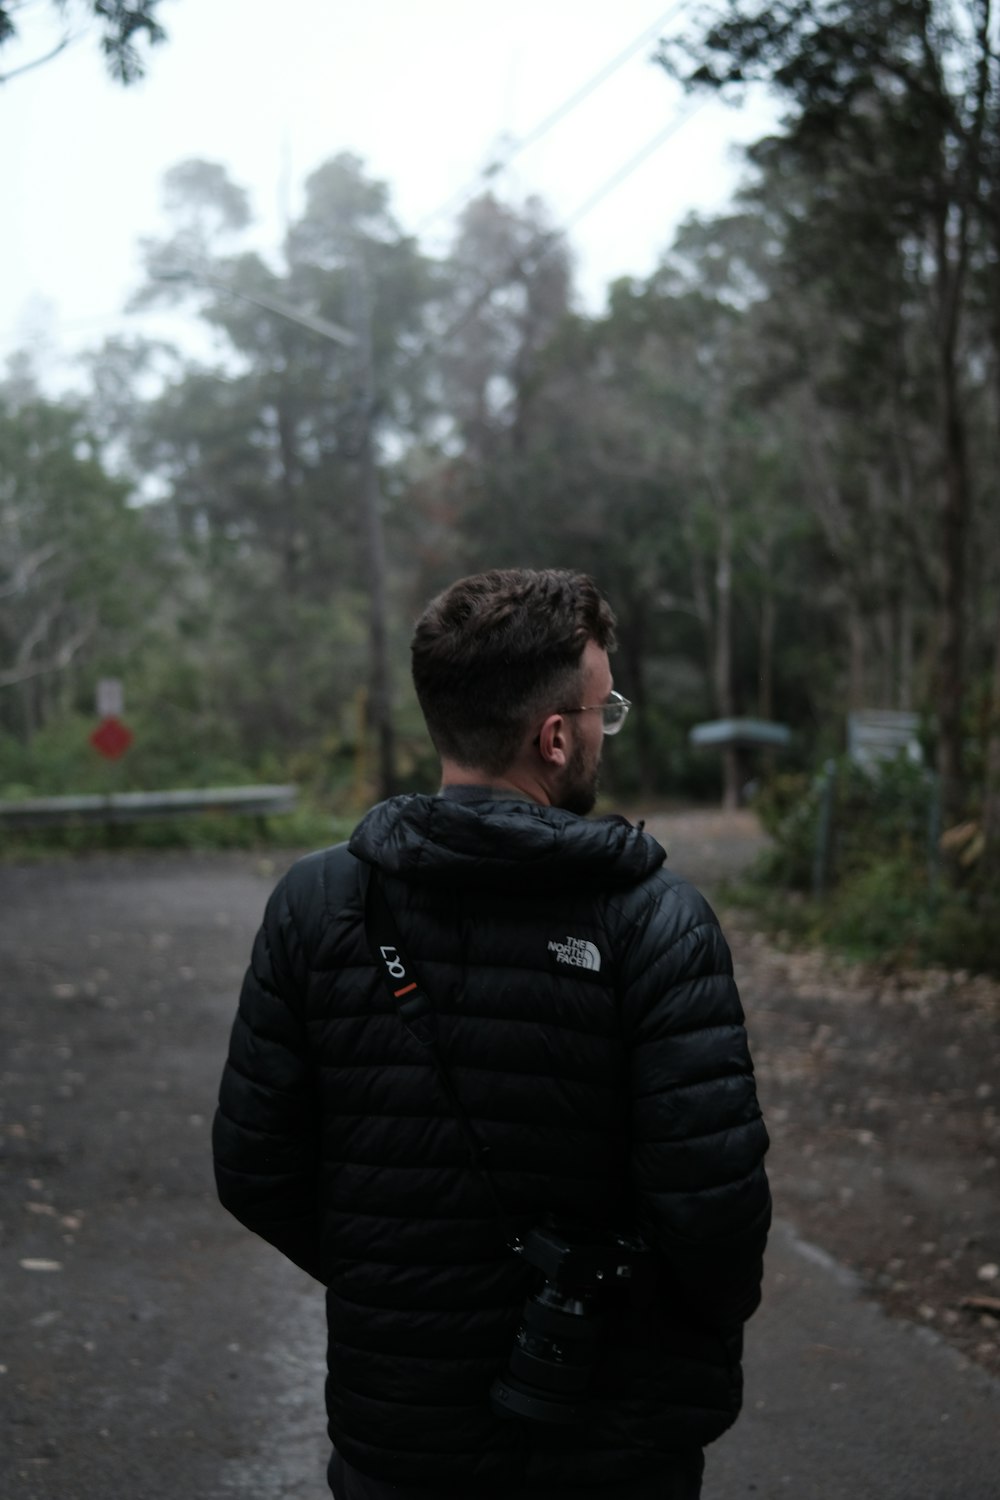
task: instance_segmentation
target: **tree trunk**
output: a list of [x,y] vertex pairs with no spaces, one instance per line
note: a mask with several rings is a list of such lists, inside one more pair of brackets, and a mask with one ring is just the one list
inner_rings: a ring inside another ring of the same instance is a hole
[[852,598],[847,605],[848,666],[848,687],[847,698],[849,711],[859,711],[867,706],[865,662],[865,638],[864,625],[857,602]]
[[879,610],[875,621],[879,645],[878,680],[878,706],[888,708],[895,701],[896,693],[895,649],[894,610],[891,603],[885,603]]
[[381,515],[381,496],[377,470],[373,453],[369,419],[367,423],[362,455],[362,505],[370,600],[369,627],[370,657],[370,707],[378,745],[378,796],[383,799],[393,795],[396,788],[395,744],[388,656],[385,546]]
[[294,424],[283,397],[280,393],[276,403],[276,413],[281,465],[280,485],[283,510],[283,561],[285,585],[291,598],[298,592],[302,539],[299,532],[299,480],[301,472],[297,457]]
[[[956,822],[963,815],[965,795],[963,779],[964,622],[967,536],[970,505],[967,464],[966,428],[960,385],[959,338],[968,268],[970,198],[956,195],[951,212],[939,211],[935,222],[936,286],[938,301],[937,336],[944,474],[941,519],[942,586],[938,668],[939,730],[938,757],[942,814],[947,824]],[[968,141],[969,161],[965,164],[975,174],[983,166],[980,149],[990,75],[989,17],[986,10],[977,31],[980,49],[976,123]]]
[[774,714],[774,655],[777,609],[773,593],[769,590],[765,593],[761,606],[759,651],[758,712],[762,720],[771,721]]
[[898,708],[904,712],[911,712],[913,707],[914,655],[914,618],[912,602],[905,597],[900,601],[898,615],[898,656],[899,664],[898,687]]
[[640,797],[650,799],[656,790],[657,768],[654,763],[648,712],[648,693],[646,684],[645,661],[642,643],[646,633],[643,620],[639,617],[619,624],[619,637],[627,675],[627,692],[635,703],[635,731]]
[[388,648],[386,562],[379,478],[375,456],[374,427],[375,392],[371,340],[371,316],[364,263],[359,253],[356,263],[355,307],[358,336],[358,374],[363,410],[360,450],[362,531],[364,537],[368,588],[369,592],[370,712],[378,743],[378,794],[381,800],[391,796],[396,788],[396,758]]
[[[715,690],[717,709],[720,719],[734,718],[734,702],[732,680],[732,526],[728,503],[724,501],[720,508],[716,580]],[[734,809],[740,805],[740,772],[739,757],[735,746],[729,744],[723,751],[723,808]]]
[[938,713],[939,719],[938,772],[940,777],[942,810],[946,824],[957,822],[962,815],[964,798],[963,771],[964,624],[966,539],[968,520],[968,494],[964,424],[959,405],[956,370],[952,359],[943,357],[945,464],[944,492],[941,516],[942,589],[940,615],[938,670]]
[[985,756],[985,776],[983,792],[983,818],[982,822],[985,844],[984,859],[991,874],[1000,874],[1000,608],[998,608],[995,625],[993,668]]

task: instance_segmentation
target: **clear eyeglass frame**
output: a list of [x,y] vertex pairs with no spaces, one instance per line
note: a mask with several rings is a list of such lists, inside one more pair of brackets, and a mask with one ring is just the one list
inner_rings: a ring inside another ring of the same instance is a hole
[[605,736],[612,736],[618,733],[624,725],[628,712],[631,707],[631,702],[613,689],[607,700],[601,704],[570,708],[559,708],[556,712],[567,714],[600,711],[602,715],[602,727]]

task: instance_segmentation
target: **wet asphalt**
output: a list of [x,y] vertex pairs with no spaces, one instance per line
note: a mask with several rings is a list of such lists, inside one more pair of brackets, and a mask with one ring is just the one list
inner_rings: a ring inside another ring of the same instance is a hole
[[[324,1495],[323,1307],[321,1291],[216,1207],[207,1135],[239,982],[264,900],[285,861],[248,855],[186,855],[103,857],[0,870],[0,1492],[4,1500],[180,1500],[321,1500]],[[798,1500],[993,1500],[1000,1498],[1000,1385],[925,1329],[883,1315],[845,1272],[780,1220],[773,1239],[763,1308],[747,1331],[747,1410],[737,1427],[708,1452],[705,1500],[794,1496]],[[694,844],[683,872],[700,879]]]

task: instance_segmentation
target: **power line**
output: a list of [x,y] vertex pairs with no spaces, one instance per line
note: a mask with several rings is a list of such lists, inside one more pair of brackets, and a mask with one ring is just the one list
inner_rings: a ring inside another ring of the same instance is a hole
[[496,176],[507,168],[517,155],[538,141],[577,107],[622,66],[670,20],[683,7],[687,0],[675,0],[674,4],[654,22],[648,26],[590,79],[545,117],[524,136],[512,143],[501,157],[487,165],[472,182],[450,196],[448,200],[419,221],[413,233],[418,236],[445,214],[450,214],[485,182]]
[[708,100],[704,95],[697,103],[677,116],[608,179],[598,190],[570,215],[559,232],[564,235],[592,210],[606,196],[610,193],[681,128]]
[[587,199],[569,217],[563,225],[542,235],[536,243],[537,254],[531,248],[511,261],[500,278],[495,280],[478,293],[469,305],[438,337],[441,342],[451,338],[482,308],[493,294],[514,274],[532,274],[567,236],[570,230],[624,181],[697,113],[708,100],[704,97],[690,108],[680,113],[620,167]]
[[686,0],[678,0],[653,23],[645,28],[630,44],[572,96],[517,142],[512,155],[532,145],[575,108],[620,67],[643,45],[663,27],[683,6]]

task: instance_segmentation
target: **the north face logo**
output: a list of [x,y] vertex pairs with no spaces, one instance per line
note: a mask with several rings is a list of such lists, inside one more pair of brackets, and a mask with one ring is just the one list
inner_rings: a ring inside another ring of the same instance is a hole
[[554,954],[558,962],[596,972],[601,969],[601,954],[595,945],[588,941],[568,936],[564,941],[549,940],[548,951]]

